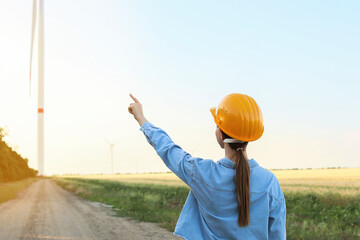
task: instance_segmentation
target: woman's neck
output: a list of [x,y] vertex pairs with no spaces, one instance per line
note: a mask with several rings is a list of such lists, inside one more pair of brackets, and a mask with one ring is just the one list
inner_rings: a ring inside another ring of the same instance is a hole
[[[230,147],[228,144],[226,144],[224,145],[225,153],[225,157],[229,159],[234,162],[235,162],[236,154],[237,156],[238,152]],[[248,161],[249,160],[247,155],[246,148],[243,152],[243,155],[246,161]]]

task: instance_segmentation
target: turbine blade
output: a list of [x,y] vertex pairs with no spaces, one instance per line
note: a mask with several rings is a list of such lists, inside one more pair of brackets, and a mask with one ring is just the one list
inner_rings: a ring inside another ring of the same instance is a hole
[[36,4],[36,0],[33,0],[32,13],[31,37],[30,54],[30,62],[29,79],[29,96],[31,96],[31,76],[32,62],[32,58],[34,45],[34,41],[36,22],[36,11],[37,13]]

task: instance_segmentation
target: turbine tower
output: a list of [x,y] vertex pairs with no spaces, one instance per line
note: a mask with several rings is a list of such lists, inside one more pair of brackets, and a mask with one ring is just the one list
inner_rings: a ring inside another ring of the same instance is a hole
[[109,150],[111,162],[111,174],[113,174],[114,173],[113,168],[113,148],[116,144],[120,142],[121,141],[113,142],[115,143],[110,143],[105,137],[104,139],[109,146],[110,148]]
[[37,127],[37,155],[38,171],[38,175],[44,176],[44,23],[43,4],[43,0],[33,0],[32,24],[31,35],[30,58],[30,64],[29,83],[30,85],[29,90],[31,95],[31,79],[32,57],[34,45],[35,29],[37,24],[37,48],[38,52],[37,56],[38,78],[38,88]]

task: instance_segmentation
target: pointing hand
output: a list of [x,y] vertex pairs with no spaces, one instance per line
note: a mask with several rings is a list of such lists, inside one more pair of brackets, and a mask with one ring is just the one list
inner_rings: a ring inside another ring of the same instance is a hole
[[129,113],[133,115],[134,117],[138,122],[141,127],[143,124],[143,123],[147,122],[146,118],[145,118],[143,113],[142,104],[137,100],[139,99],[135,98],[131,93],[130,96],[133,99],[134,103],[131,103],[128,108]]

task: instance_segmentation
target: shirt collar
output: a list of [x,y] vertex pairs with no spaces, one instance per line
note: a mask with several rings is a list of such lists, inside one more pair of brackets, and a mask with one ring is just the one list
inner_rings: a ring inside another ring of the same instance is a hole
[[[223,158],[219,160],[218,163],[224,166],[224,167],[231,168],[235,168],[236,164],[234,162],[227,158]],[[253,158],[248,161],[250,168],[257,166],[258,166],[258,164]]]

